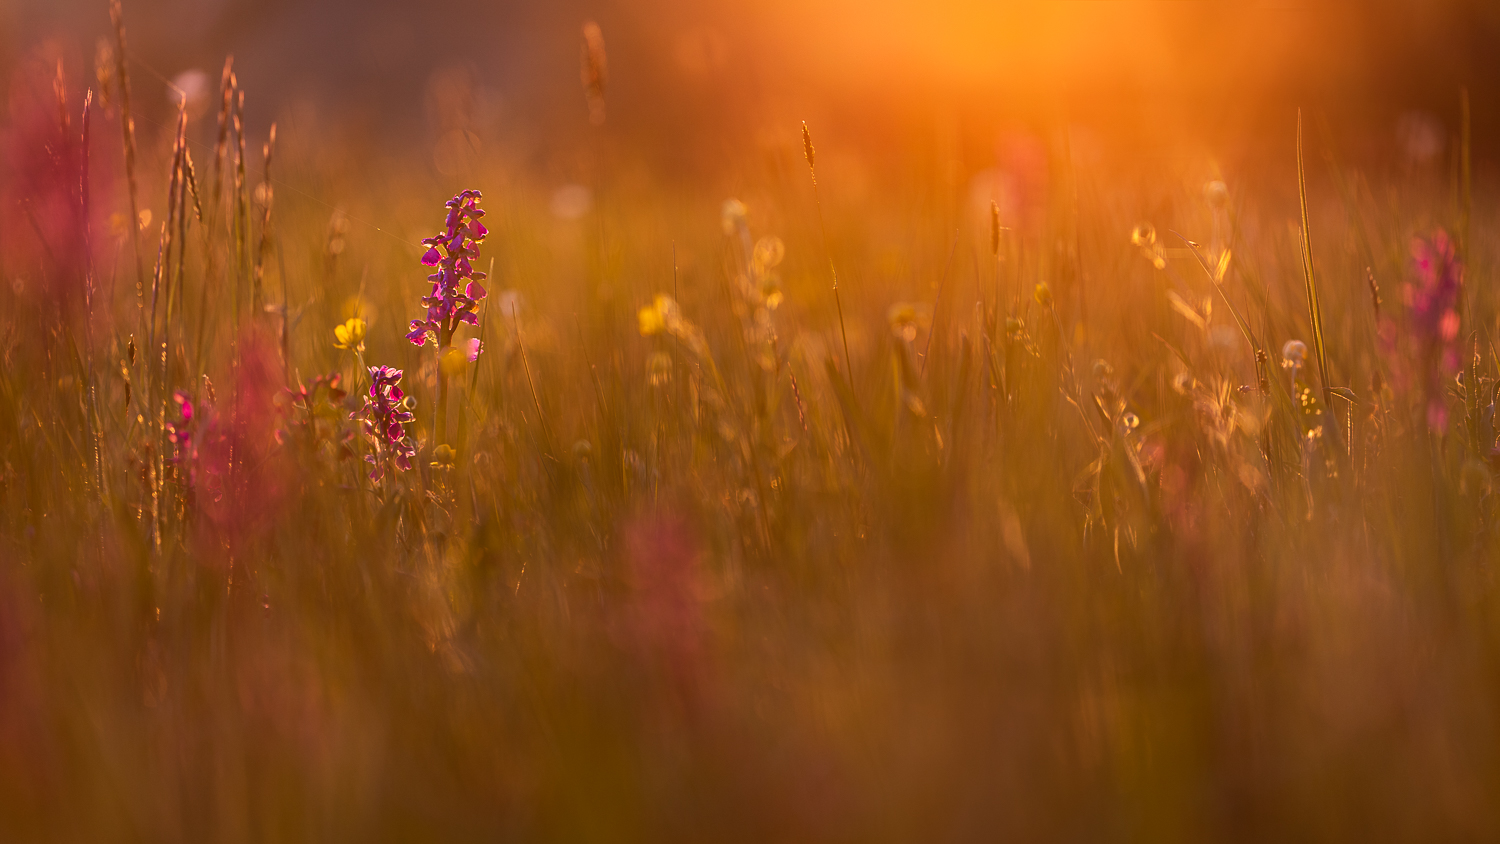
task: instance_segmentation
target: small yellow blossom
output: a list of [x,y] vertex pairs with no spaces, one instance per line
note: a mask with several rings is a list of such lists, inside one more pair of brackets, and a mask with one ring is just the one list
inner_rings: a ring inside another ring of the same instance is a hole
[[675,331],[680,321],[677,302],[665,294],[657,294],[651,305],[641,308],[638,312],[639,329],[642,336],[653,336],[664,331]]
[[665,321],[663,315],[656,307],[648,305],[638,310],[639,331],[642,336],[653,336],[662,332],[665,328]]
[[335,347],[339,349],[353,350],[359,352],[363,352],[367,326],[364,320],[354,316],[342,324],[334,327],[334,333],[336,338]]
[[1034,299],[1038,305],[1044,308],[1050,308],[1053,303],[1053,299],[1052,292],[1049,285],[1045,282],[1038,282],[1034,289]]

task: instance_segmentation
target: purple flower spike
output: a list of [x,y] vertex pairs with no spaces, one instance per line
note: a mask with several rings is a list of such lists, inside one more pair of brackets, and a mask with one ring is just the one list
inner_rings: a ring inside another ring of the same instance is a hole
[[414,345],[423,346],[430,334],[440,344],[447,344],[458,324],[477,325],[476,304],[487,295],[484,287],[476,282],[485,275],[474,271],[472,262],[479,257],[479,244],[489,232],[478,220],[486,213],[477,205],[482,196],[479,190],[464,190],[446,202],[445,230],[421,242],[429,247],[421,262],[438,270],[427,278],[433,283],[432,292],[421,300],[427,311],[425,319],[413,320],[407,337]]
[[365,433],[374,446],[375,453],[365,457],[373,466],[369,477],[375,481],[381,480],[386,462],[393,462],[399,470],[405,471],[411,468],[410,458],[415,454],[415,446],[405,432],[404,424],[414,421],[414,415],[400,406],[405,395],[398,385],[403,375],[402,371],[389,366],[370,367],[371,385],[363,408],[350,416],[363,420]]

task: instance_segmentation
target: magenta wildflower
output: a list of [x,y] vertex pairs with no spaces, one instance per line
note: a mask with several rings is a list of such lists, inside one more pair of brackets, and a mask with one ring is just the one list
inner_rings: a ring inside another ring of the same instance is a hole
[[1444,388],[1448,378],[1460,369],[1461,357],[1457,341],[1461,322],[1457,310],[1464,270],[1457,258],[1455,246],[1446,234],[1441,231],[1429,238],[1420,238],[1413,241],[1412,260],[1415,283],[1406,288],[1411,329],[1425,367],[1426,416],[1429,428],[1441,433],[1447,430],[1448,412]]
[[371,384],[364,408],[352,414],[351,418],[363,419],[366,434],[376,446],[376,453],[364,458],[373,465],[370,475],[371,480],[380,480],[387,462],[393,462],[398,469],[404,471],[411,469],[415,448],[410,437],[406,434],[404,425],[413,421],[414,416],[402,406],[405,395],[398,385],[404,371],[385,366],[370,367]]
[[483,350],[483,345],[481,340],[477,338],[471,338],[466,345],[466,357],[469,362],[475,362]]
[[1456,343],[1460,322],[1456,308],[1459,297],[1463,273],[1453,244],[1446,234],[1440,231],[1431,237],[1414,239],[1412,250],[1412,264],[1415,283],[1407,285],[1406,296],[1410,312],[1411,327],[1417,338],[1432,350],[1441,352],[1445,364],[1456,370],[1459,358]]
[[1453,243],[1446,233],[1440,231],[1428,237],[1413,239],[1410,278],[1404,289],[1406,312],[1403,331],[1388,317],[1382,319],[1379,331],[1383,347],[1391,357],[1395,386],[1400,389],[1416,391],[1424,403],[1428,428],[1441,433],[1447,430],[1448,414],[1445,385],[1461,367],[1461,355],[1458,343],[1460,324],[1458,308],[1464,272]]
[[168,438],[178,449],[178,456],[191,456],[193,449],[193,428],[192,424],[195,416],[195,408],[190,396],[185,391],[177,390],[174,394],[174,401],[179,407],[178,415],[179,419],[168,424]]
[[448,201],[445,231],[421,242],[429,247],[422,257],[423,264],[438,270],[427,277],[432,284],[432,292],[421,300],[428,310],[425,319],[412,320],[407,338],[415,345],[423,346],[430,334],[441,348],[446,346],[458,324],[477,325],[476,304],[488,294],[481,284],[487,274],[473,270],[473,260],[479,257],[479,245],[489,232],[479,219],[486,213],[477,205],[482,196],[479,190],[464,190]]
[[200,426],[195,406],[190,395],[178,389],[173,396],[174,401],[178,408],[175,418],[167,423],[167,437],[172,449],[171,455],[165,458],[167,463],[174,466],[178,480],[191,488],[196,480],[195,464],[198,454],[198,434]]

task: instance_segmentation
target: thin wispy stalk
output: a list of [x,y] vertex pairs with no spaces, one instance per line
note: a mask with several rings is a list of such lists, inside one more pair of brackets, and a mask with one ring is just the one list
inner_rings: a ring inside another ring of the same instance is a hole
[[[155,377],[150,363],[154,356],[155,344],[154,337],[158,296],[162,282],[169,227],[168,222],[163,222],[160,227],[158,251],[152,278],[150,321],[151,336],[147,343],[146,352],[141,357],[141,365],[148,378],[143,386],[141,400],[146,413],[153,414],[147,418],[148,431],[154,422],[158,435],[160,421],[154,407],[158,404],[159,383]],[[161,472],[159,466],[160,448],[149,462],[148,479],[151,499],[148,516],[151,540],[154,547],[159,549],[161,544],[160,527],[160,496]]]
[[511,313],[518,351],[523,365],[523,370],[526,376],[529,389],[538,417],[538,421],[545,440],[545,447],[550,458],[554,439],[543,409],[525,350],[521,332],[516,304],[512,302]]
[[98,407],[98,385],[96,376],[93,328],[96,287],[96,280],[93,256],[91,218],[91,200],[89,170],[90,118],[94,90],[88,89],[85,94],[80,123],[81,142],[79,164],[79,218],[84,257],[85,333],[86,381],[88,393],[88,403],[85,409],[88,418],[94,464],[96,492],[101,503],[104,499],[103,447],[102,419]]
[[233,55],[226,58],[221,78],[221,104],[217,124],[217,138],[214,150],[212,193],[208,219],[201,224],[205,240],[205,267],[201,284],[198,328],[195,344],[195,372],[204,371],[204,351],[208,324],[207,319],[210,300],[210,290],[220,286],[218,252],[211,240],[216,232],[222,211],[224,170],[232,118],[232,107],[237,88],[237,81],[233,72]]
[[[243,298],[249,258],[249,224],[246,140],[244,126],[244,91],[238,91],[235,100],[233,118],[235,141],[234,192],[232,199],[234,214],[234,234],[236,261],[236,305],[237,313]],[[258,313],[260,307],[259,290],[255,289],[251,300],[252,314]]]
[[1298,186],[1302,236],[1301,241],[1305,288],[1315,352],[1318,361],[1319,375],[1325,401],[1325,408],[1332,412],[1332,385],[1329,379],[1326,342],[1314,264],[1311,237],[1305,169],[1302,114],[1299,108],[1298,115],[1296,145]]
[[[252,279],[254,308],[258,318],[264,306],[264,282],[266,258],[271,248],[271,218],[274,193],[271,178],[271,169],[275,150],[276,126],[273,122],[270,128],[268,139],[263,145],[263,179],[256,192],[256,200],[261,207],[259,226],[260,237],[253,254]],[[285,339],[285,326],[283,322],[283,342]]]
[[816,177],[815,160],[815,150],[811,140],[809,128],[805,120],[802,124],[802,135],[805,157],[809,167],[814,193],[822,242],[829,264],[832,281],[832,288],[839,320],[841,336],[846,362],[846,372],[852,385],[853,380],[852,359],[849,352],[845,322],[839,291],[838,277],[827,235],[818,181]]
[[162,369],[163,397],[170,395],[167,385],[170,378],[170,359],[174,319],[177,327],[179,349],[186,341],[184,324],[184,301],[183,294],[186,272],[186,263],[189,190],[191,167],[191,158],[185,139],[180,151],[179,173],[176,202],[176,230],[175,241],[177,252],[175,263],[175,279],[170,285],[163,332]]
[[116,38],[115,69],[119,85],[121,108],[121,122],[124,151],[125,172],[130,206],[130,215],[129,225],[136,268],[136,286],[138,311],[141,315],[139,320],[144,319],[145,275],[139,240],[140,216],[136,175],[136,149],[134,127],[131,108],[131,91],[127,63],[126,37],[121,0],[110,0],[110,14]]

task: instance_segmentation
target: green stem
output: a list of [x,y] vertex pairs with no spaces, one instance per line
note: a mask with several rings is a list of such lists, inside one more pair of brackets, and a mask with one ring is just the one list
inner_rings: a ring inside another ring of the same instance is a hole
[[444,357],[450,347],[454,330],[450,327],[444,326],[439,329],[438,346],[437,350],[438,358],[438,394],[433,445],[443,444],[446,439],[445,427],[448,398],[448,377],[444,370]]

